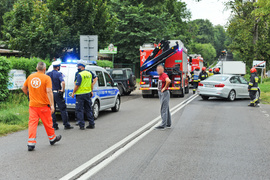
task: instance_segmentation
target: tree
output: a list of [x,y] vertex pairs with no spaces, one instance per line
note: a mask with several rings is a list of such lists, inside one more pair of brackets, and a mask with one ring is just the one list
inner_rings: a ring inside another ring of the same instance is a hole
[[212,44],[208,43],[209,44],[193,43],[191,46],[191,47],[189,51],[190,54],[201,54],[204,59],[204,62],[207,63],[212,63],[215,59],[217,55],[216,56],[216,51]]
[[14,4],[16,0],[1,0],[0,3],[0,41],[3,37],[3,36],[1,32],[2,31],[3,19],[3,15],[7,12],[11,10],[12,10],[13,4]]
[[116,20],[115,16],[111,15],[106,0],[82,0],[78,1],[70,0],[47,0],[48,6],[52,14],[54,14],[64,21],[64,24],[67,29],[67,36],[62,40],[66,48],[71,48],[78,49],[80,44],[79,37],[80,39],[80,35],[98,35],[99,41],[99,47],[107,46],[111,39],[113,35],[115,30]]
[[227,35],[224,28],[222,27],[224,26],[218,25],[214,27],[214,46],[216,50],[217,57],[219,57],[221,53],[221,51],[225,49],[226,47],[225,42],[226,44]]
[[62,48],[61,45],[62,45],[61,41],[64,37],[66,35],[66,31],[63,27],[63,21],[58,17],[50,13],[47,5],[40,1],[30,0],[18,0],[14,5],[12,11],[8,12],[4,15],[4,20],[3,33],[5,37],[8,41],[8,44],[11,49],[15,49],[23,51],[26,54],[33,56],[37,56],[43,58],[47,58],[52,57],[60,53]]
[[167,0],[151,1],[142,0],[138,1],[130,0],[126,1],[120,0],[113,0],[110,4],[113,13],[117,15],[118,21],[118,25],[114,34],[113,43],[118,46],[119,52],[117,56],[118,62],[139,62],[139,47],[145,43],[157,42],[163,39],[180,39],[185,41],[185,37],[187,27],[187,23],[182,19],[187,19],[190,15],[189,11],[186,8],[185,3],[174,0]]

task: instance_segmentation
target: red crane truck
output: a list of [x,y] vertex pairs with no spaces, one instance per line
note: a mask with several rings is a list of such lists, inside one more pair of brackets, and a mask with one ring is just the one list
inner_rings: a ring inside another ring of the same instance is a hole
[[140,48],[141,66],[140,71],[141,69],[141,75],[140,90],[142,90],[142,96],[145,98],[153,96],[158,93],[157,88],[159,75],[157,73],[156,69],[159,64],[163,65],[165,69],[165,72],[169,77],[172,81],[169,88],[170,91],[173,96],[184,97],[184,95],[189,93],[188,70],[188,65],[187,50],[184,45],[180,40],[163,40],[158,44],[145,44]]

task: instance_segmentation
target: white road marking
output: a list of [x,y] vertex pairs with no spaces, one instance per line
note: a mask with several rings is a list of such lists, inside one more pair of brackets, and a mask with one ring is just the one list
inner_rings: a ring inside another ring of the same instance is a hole
[[[69,173],[60,179],[61,180],[66,180],[77,179],[77,178],[81,180],[88,179],[110,163],[111,162],[118,157],[124,152],[131,147],[148,134],[160,123],[159,121],[162,117],[158,116],[150,122],[123,139],[104,151],[99,154],[80,166]],[[174,107],[170,109],[171,113],[171,115],[173,115],[178,111],[180,110],[188,104],[193,100],[199,96],[196,94],[190,97],[177,105]]]

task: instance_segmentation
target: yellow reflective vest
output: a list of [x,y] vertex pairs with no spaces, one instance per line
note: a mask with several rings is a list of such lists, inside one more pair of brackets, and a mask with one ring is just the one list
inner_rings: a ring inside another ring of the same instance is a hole
[[75,93],[77,95],[82,94],[86,94],[91,92],[92,90],[92,74],[88,71],[85,70],[79,73],[81,75],[82,79],[81,83],[78,89]]

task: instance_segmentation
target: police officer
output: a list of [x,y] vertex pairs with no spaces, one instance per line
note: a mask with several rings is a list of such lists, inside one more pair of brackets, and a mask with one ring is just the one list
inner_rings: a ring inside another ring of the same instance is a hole
[[[56,103],[61,113],[62,121],[63,121],[64,129],[73,129],[69,122],[68,114],[66,110],[66,106],[65,101],[63,97],[63,93],[65,92],[65,81],[64,81],[62,73],[59,72],[61,64],[61,62],[60,61],[56,61],[52,63],[53,67],[53,71],[47,73],[47,75],[51,77],[52,83],[52,87],[54,99],[54,106],[56,106]],[[58,124],[56,121],[56,117],[54,112],[52,115],[53,121],[53,127],[56,131],[57,130],[59,129]]]
[[[93,82],[92,80],[93,88],[96,83],[98,78],[92,71],[88,70],[85,71],[89,71],[92,75]],[[76,86],[77,77],[79,72],[79,70],[75,73],[74,84]],[[77,113],[75,110],[75,116],[76,126],[79,126],[79,121],[77,119]],[[81,59],[80,61],[77,62],[80,63]]]
[[90,129],[94,129],[95,127],[94,116],[93,118],[92,103],[91,98],[93,94],[92,92],[93,88],[93,79],[92,75],[89,71],[85,70],[86,63],[83,61],[78,61],[78,73],[75,87],[72,94],[73,99],[75,94],[76,96],[76,112],[77,120],[79,123],[80,129],[83,130],[85,129],[84,112],[86,116],[86,117],[89,122],[89,124],[86,128]]
[[199,82],[205,80],[207,77],[208,79],[208,73],[206,71],[206,67],[202,67],[202,71],[199,76]]
[[248,88],[249,94],[251,101],[249,105],[250,106],[254,107],[258,105],[259,104],[259,100],[256,96],[258,89],[258,83],[259,79],[256,73],[257,72],[256,68],[253,68],[250,70],[251,74],[250,80]]
[[213,74],[214,76],[213,70],[210,68],[209,70],[208,77],[212,76]]
[[192,70],[191,76],[192,74],[193,89],[193,94],[197,93],[196,92],[197,86],[198,88],[199,78],[200,72],[200,68],[198,65],[193,72]]

